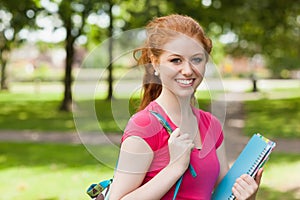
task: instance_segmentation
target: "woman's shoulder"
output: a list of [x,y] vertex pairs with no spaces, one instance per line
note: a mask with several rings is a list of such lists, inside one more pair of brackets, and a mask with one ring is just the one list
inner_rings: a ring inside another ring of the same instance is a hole
[[152,149],[154,151],[156,151],[159,147],[160,149],[160,140],[162,136],[163,138],[162,133],[163,127],[155,116],[150,112],[154,108],[148,107],[134,114],[129,120],[123,134],[122,141],[131,136],[137,136],[145,140]]
[[156,105],[149,104],[146,108],[140,111],[139,111],[133,115],[131,117],[129,120],[124,132],[128,134],[129,133],[140,134],[144,135],[147,134],[147,136],[154,134],[158,133],[162,128],[161,124],[159,122],[155,117],[150,111],[156,111],[155,106]]
[[137,112],[133,115],[131,117],[129,121],[134,123],[138,126],[142,127],[152,125],[154,125],[153,122],[157,122],[157,120],[154,120],[155,118],[153,114],[151,114],[151,111],[157,111],[156,105],[154,103],[150,103],[147,107],[142,110],[141,110]]

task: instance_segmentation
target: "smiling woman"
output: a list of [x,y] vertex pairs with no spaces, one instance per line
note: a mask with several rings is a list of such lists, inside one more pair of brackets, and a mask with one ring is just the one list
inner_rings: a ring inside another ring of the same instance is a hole
[[205,70],[206,61],[205,56],[205,51],[202,46],[197,42],[192,39],[182,35],[179,35],[177,38],[171,41],[162,47],[164,50],[162,54],[161,53],[160,58],[157,62],[154,58],[152,62],[153,64],[154,70],[160,74],[160,78],[163,86],[161,96],[166,90],[171,90],[175,95],[180,96],[185,95],[192,96],[199,85],[202,81]]
[[[128,199],[140,199],[141,195],[145,199],[161,199],[165,200],[174,199],[210,199],[214,188],[228,171],[228,165],[225,153],[222,127],[218,119],[211,114],[195,107],[194,100],[194,94],[204,77],[205,69],[212,46],[211,40],[205,34],[201,26],[193,19],[187,16],[177,15],[170,15],[153,19],[146,27],[147,37],[143,47],[136,50],[134,54],[138,62],[145,70],[141,103],[138,112],[131,117],[126,127],[122,138],[118,164],[110,192],[109,200]],[[262,171],[259,171],[258,176],[254,179],[248,175],[244,175],[239,178],[232,189],[233,194],[240,200],[255,199],[256,192],[260,181]]]

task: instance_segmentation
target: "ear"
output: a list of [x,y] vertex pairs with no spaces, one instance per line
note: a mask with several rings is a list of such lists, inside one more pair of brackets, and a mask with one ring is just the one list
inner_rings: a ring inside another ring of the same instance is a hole
[[152,66],[153,66],[154,70],[159,72],[159,66],[158,68],[159,63],[158,58],[152,54],[151,54],[150,58]]

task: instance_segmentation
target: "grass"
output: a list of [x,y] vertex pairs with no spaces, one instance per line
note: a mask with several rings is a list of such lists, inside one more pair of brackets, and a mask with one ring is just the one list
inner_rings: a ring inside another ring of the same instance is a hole
[[300,195],[300,174],[299,170],[300,166],[300,159],[299,154],[289,154],[277,153],[273,152],[270,159],[267,163],[264,168],[264,172],[262,180],[261,188],[258,194],[258,200],[262,200],[266,199],[273,200],[294,200],[299,199]]
[[[98,182],[102,179],[111,178],[113,174],[113,169],[101,163],[86,150],[84,146],[80,145],[46,144],[20,143],[10,143],[0,142],[0,175],[1,183],[0,192],[1,194],[0,199],[7,200],[19,199],[30,200],[38,200],[79,199],[89,199],[85,192],[88,186],[92,183]],[[97,147],[97,150],[102,152],[106,159],[112,163],[106,164],[114,166],[116,161],[117,155],[106,152],[113,152],[111,147]]]
[[40,94],[4,93],[0,93],[0,105],[1,109],[0,116],[0,126],[2,130],[19,130],[48,131],[74,131],[75,127],[72,114],[65,112],[59,112],[58,108],[59,108],[61,101],[61,96],[57,94]]
[[[26,200],[79,200],[89,199],[85,191],[90,184],[113,176],[113,169],[101,163],[87,151],[85,147],[81,145],[51,144],[0,142],[0,177],[1,181],[0,194],[1,192],[0,200],[7,200],[21,199]],[[262,182],[261,188],[258,194],[258,200],[263,200],[287,199],[291,200],[296,199],[295,192],[286,183],[293,183],[299,186],[300,174],[297,170],[300,166],[300,159],[299,155],[273,153],[271,158],[265,166],[265,170]],[[105,146],[97,147],[97,151],[103,152],[103,159],[111,161],[108,165],[112,165],[116,162],[117,156],[114,152],[113,147]],[[286,181],[281,181],[283,176]]]
[[[8,93],[2,92],[0,95],[0,130],[25,130],[45,132],[72,132],[76,131],[73,115],[69,113],[57,111],[61,102],[61,95],[56,93]],[[300,98],[291,98],[293,99],[273,100],[267,100],[249,101],[245,102],[245,108],[246,118],[244,132],[251,134],[254,132],[259,132],[270,138],[300,138],[300,124],[298,123],[300,116]],[[129,118],[134,112],[137,107],[139,99],[135,98],[131,99],[125,98],[119,98],[111,101],[107,101],[102,99],[93,100],[82,100],[79,105],[88,105],[92,112],[88,112],[89,115],[96,111],[97,120],[94,124],[87,120],[86,127],[91,130],[99,130],[99,125],[104,132],[109,133],[121,133],[124,129]],[[200,97],[199,104],[202,109],[206,110],[210,102],[206,93],[203,93]]]
[[[54,93],[12,93],[2,92],[0,95],[0,106],[1,110],[0,115],[0,130],[38,131],[43,132],[75,132],[76,130],[73,115],[72,113],[62,112],[58,110],[62,99],[61,95]],[[89,131],[99,131],[99,126],[105,133],[121,133],[124,129],[129,118],[135,111],[140,100],[136,98],[129,99],[124,97],[122,98],[118,98],[111,101],[107,101],[103,99],[89,100],[82,100],[76,103],[82,112],[82,110],[87,111],[87,116],[79,116],[88,119],[96,113],[97,119],[96,123],[92,120],[85,122],[82,128]],[[208,102],[207,100],[202,99],[200,104],[203,108],[207,106]]]
[[[113,170],[110,166],[114,166],[117,156],[115,148],[108,146],[90,146],[86,148],[81,145],[24,143],[6,142],[0,142],[0,178],[1,182],[0,193],[0,200],[12,200],[16,199],[33,200],[89,199],[85,191],[90,184],[106,178],[110,178],[113,174]],[[67,132],[76,130],[72,114],[57,111],[61,101],[61,95],[57,93],[2,93],[0,95],[0,130],[23,130]],[[246,117],[245,132],[250,133],[258,131],[271,138],[300,138],[300,128],[298,122],[300,115],[300,98],[295,99],[250,101],[245,103]],[[299,154],[281,154],[274,152],[266,165],[262,184],[258,194],[258,200],[297,199],[296,192],[300,188],[293,188],[292,185],[300,185],[300,174],[298,170],[300,166]],[[107,101],[100,99],[93,101],[82,101],[82,105],[91,105],[96,110],[98,123],[105,132],[121,132],[127,122],[129,116],[134,112],[138,99],[119,98],[112,101]],[[208,94],[203,93],[200,97],[200,107],[204,109],[209,105]],[[101,164],[100,161],[106,164]]]
[[249,101],[245,103],[246,122],[244,132],[250,134],[254,132],[260,132],[267,137],[274,138],[300,138],[300,125],[299,121],[300,117],[300,98],[291,98],[293,99],[271,100],[267,100]]

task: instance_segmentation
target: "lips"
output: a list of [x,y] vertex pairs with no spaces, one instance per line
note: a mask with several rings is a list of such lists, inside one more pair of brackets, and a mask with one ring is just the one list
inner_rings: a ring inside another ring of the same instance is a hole
[[175,79],[177,83],[184,85],[188,85],[187,86],[192,84],[194,80],[195,79]]

